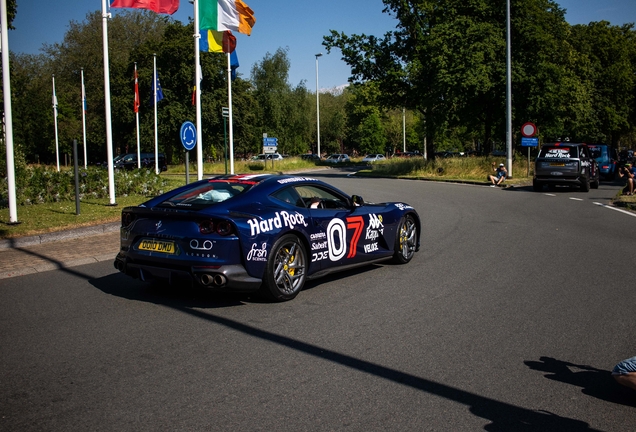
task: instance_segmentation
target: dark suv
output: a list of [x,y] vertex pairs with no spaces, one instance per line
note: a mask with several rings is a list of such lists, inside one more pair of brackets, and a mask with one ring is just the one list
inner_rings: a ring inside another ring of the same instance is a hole
[[[115,162],[114,167],[116,169],[123,169],[130,170],[137,169],[138,165],[137,160],[137,153],[129,153],[131,154],[126,154]],[[141,153],[141,168],[154,168],[155,164],[155,153]],[[166,171],[167,169],[166,162],[164,154],[159,153],[159,163],[158,163],[160,171]]]
[[599,167],[601,177],[608,180],[614,180],[616,172],[616,167],[618,159],[618,154],[614,148],[605,144],[590,144],[588,146],[591,156],[596,159]]
[[545,184],[551,187],[557,185],[579,186],[582,192],[588,192],[590,188],[599,188],[599,171],[597,161],[592,157],[587,144],[563,142],[543,145],[535,162],[535,168],[533,182],[533,189],[540,192]]

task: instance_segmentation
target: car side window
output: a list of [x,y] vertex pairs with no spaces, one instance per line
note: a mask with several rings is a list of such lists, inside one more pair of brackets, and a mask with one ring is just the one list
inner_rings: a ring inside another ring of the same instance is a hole
[[590,157],[589,156],[588,152],[586,147],[581,147],[581,152],[580,156],[586,158]]
[[348,209],[347,198],[335,194],[328,190],[314,186],[306,185],[294,187],[301,198],[307,207],[312,207],[312,199],[315,204],[316,199],[320,201],[321,205],[319,208],[332,209]]
[[298,207],[306,207],[304,200],[300,197],[296,190],[292,187],[288,187],[277,192],[271,195],[276,199],[295,206]]

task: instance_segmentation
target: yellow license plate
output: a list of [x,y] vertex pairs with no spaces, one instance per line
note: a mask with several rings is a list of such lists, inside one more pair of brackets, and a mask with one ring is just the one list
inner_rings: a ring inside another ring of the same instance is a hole
[[550,166],[561,166],[561,167],[565,166],[565,163],[550,163]]
[[168,254],[176,254],[176,248],[174,242],[167,241],[151,240],[142,240],[139,245],[137,249],[142,250],[156,252],[160,252]]

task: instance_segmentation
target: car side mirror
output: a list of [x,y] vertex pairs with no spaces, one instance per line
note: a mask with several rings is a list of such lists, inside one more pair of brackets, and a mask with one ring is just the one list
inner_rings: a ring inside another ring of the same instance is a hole
[[364,204],[364,200],[361,196],[357,195],[353,195],[351,198],[351,199],[353,206],[363,206]]

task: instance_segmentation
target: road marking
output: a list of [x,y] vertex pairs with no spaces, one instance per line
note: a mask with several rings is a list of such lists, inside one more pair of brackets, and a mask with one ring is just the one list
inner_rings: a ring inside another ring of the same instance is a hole
[[579,201],[583,201],[583,199],[579,198],[571,197],[568,199]]
[[592,203],[602,207],[610,209],[629,215],[633,217],[636,217],[636,213],[631,212],[615,207],[606,205],[601,203],[596,202]]
[[553,194],[546,193],[546,194],[543,195],[549,196],[553,196],[553,197],[557,195]]

